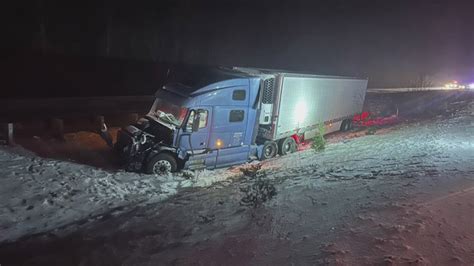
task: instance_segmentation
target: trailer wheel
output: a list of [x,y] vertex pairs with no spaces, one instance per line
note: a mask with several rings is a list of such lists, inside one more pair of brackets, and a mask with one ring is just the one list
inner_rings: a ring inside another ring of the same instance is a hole
[[344,132],[349,131],[352,127],[352,121],[348,119],[344,119],[346,120],[343,120],[342,125],[341,123],[340,131]]
[[261,159],[264,160],[269,159],[275,157],[278,152],[278,147],[276,143],[272,141],[268,141],[264,143]]
[[279,141],[279,154],[283,156],[284,155],[286,155],[295,152],[297,147],[296,142],[293,137],[289,137]]
[[349,131],[353,128],[352,121],[353,120],[349,119],[348,118],[346,127],[347,131]]
[[175,158],[171,154],[167,153],[160,153],[154,157],[150,160],[146,166],[146,173],[151,174],[162,175],[166,175],[177,170],[177,162]]
[[346,120],[343,120],[340,127],[340,131],[345,132],[346,124]]

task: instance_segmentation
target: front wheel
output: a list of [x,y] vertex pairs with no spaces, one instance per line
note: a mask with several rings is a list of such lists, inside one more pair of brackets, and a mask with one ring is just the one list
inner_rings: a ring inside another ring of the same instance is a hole
[[159,154],[153,157],[149,162],[146,167],[146,173],[151,174],[162,175],[166,175],[170,173],[175,172],[177,169],[177,162],[175,158],[171,154],[167,153],[159,153]]

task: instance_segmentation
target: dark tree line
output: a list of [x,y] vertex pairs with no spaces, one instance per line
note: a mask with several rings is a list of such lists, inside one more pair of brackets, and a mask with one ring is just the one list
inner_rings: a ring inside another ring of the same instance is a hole
[[199,1],[185,0],[142,1],[134,2],[122,0],[72,1],[50,0],[16,1],[3,5],[6,12],[7,28],[2,50],[7,53],[15,52],[34,51],[44,54],[59,54],[79,56],[98,56],[160,62],[179,62],[199,64],[249,66],[310,71],[322,74],[365,76],[371,78],[371,86],[408,86],[420,77],[420,73],[438,74],[446,69],[472,67],[473,55],[473,32],[470,28],[473,21],[469,2],[459,2],[447,4],[443,1],[399,1],[393,2],[364,0],[360,1],[339,0],[335,1],[297,1],[269,0],[259,1],[203,0]]

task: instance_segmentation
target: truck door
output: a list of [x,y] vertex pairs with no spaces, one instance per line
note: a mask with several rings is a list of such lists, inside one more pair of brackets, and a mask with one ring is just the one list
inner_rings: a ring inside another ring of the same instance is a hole
[[[207,108],[196,108],[191,110],[183,130],[186,133],[181,136],[180,144],[180,148],[191,152],[198,153],[203,153],[208,147],[210,121],[211,113],[211,109]],[[193,122],[199,115],[199,126],[196,131],[193,132]]]
[[[183,132],[179,138],[179,146],[181,150],[186,151],[189,156],[188,166],[193,169],[210,168],[214,168],[216,164],[216,152],[209,150],[209,135],[212,122],[212,108],[206,107],[195,108],[190,111],[184,127]],[[193,129],[193,125],[197,120],[198,126]]]

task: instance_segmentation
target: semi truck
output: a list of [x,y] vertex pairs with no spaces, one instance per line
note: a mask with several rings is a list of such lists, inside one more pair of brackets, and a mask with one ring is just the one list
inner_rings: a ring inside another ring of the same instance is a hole
[[318,132],[318,128],[323,122],[326,134],[340,130],[345,131],[350,130],[353,116],[362,111],[367,85],[367,79],[346,77],[294,73],[287,71],[234,67],[232,68],[216,68],[211,71],[180,75],[171,75],[168,82],[155,93],[156,98],[149,112],[135,123],[119,130],[114,148],[119,154],[127,170],[132,171],[141,171],[152,174],[163,175],[183,169],[211,169],[230,166],[256,160],[266,160],[278,155],[283,156],[296,151],[298,143],[313,138]]

